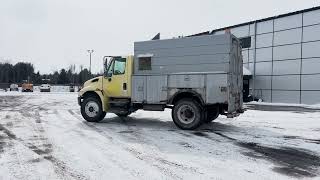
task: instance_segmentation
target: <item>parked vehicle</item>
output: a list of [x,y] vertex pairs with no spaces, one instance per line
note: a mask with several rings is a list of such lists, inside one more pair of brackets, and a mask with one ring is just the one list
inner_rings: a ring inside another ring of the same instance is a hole
[[179,128],[189,130],[197,128],[203,123],[210,122],[217,118],[221,114],[230,117],[236,116],[243,112],[242,105],[242,88],[243,84],[242,79],[243,74],[241,49],[239,40],[234,36],[230,34],[212,35],[163,40],[154,40],[134,43],[134,56],[130,56],[124,57],[120,56],[111,58],[107,66],[106,64],[104,76],[94,78],[85,82],[79,93],[78,101],[81,108],[81,114],[87,121],[96,122],[103,120],[107,112],[114,113],[121,117],[125,117],[139,109],[154,111],[162,111],[166,108],[171,108],[173,121]]
[[69,87],[69,92],[75,92],[75,86],[71,84]]
[[51,90],[51,86],[48,84],[43,84],[39,87],[41,93],[42,92],[50,92]]
[[22,92],[33,92],[33,84],[29,83],[23,83],[22,86]]
[[19,89],[18,90],[18,85],[16,84],[11,84],[10,87],[10,91],[18,91]]

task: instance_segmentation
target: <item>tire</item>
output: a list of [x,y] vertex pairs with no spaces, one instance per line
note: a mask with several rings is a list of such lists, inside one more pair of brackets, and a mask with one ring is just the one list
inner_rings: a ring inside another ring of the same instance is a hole
[[181,129],[186,130],[192,130],[197,128],[201,125],[203,121],[202,121],[204,114],[200,104],[197,102],[189,98],[185,98],[178,101],[174,106],[172,112],[172,117],[175,124],[175,125]]
[[86,97],[81,104],[81,113],[84,119],[89,122],[98,122],[104,119],[104,118],[106,114],[107,113],[102,110],[102,105],[100,99],[98,99],[95,97]]
[[132,113],[126,112],[122,112],[120,113],[115,113],[117,116],[123,118],[128,116]]
[[220,114],[219,111],[219,107],[215,106],[215,107],[208,108],[206,112],[207,114],[206,118],[204,120],[205,123],[209,123],[213,121],[217,118],[218,118],[219,114]]

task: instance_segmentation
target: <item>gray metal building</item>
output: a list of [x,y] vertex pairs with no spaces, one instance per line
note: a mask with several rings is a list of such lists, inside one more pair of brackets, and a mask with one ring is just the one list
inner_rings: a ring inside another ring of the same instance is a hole
[[253,76],[250,85],[250,90],[252,94],[266,102],[287,103],[320,104],[320,6],[312,8],[281,15],[218,29],[197,34],[197,35],[210,34],[222,34],[228,31],[235,35],[242,40],[242,50],[244,66],[252,72]]

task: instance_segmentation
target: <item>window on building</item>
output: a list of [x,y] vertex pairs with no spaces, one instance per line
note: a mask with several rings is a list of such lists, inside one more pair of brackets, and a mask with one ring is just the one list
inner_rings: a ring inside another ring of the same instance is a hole
[[115,59],[114,64],[113,74],[116,75],[124,74],[125,73],[126,63],[126,58],[118,58],[120,59]]
[[139,68],[137,69],[142,70],[151,70],[151,57],[139,57],[138,59],[139,63]]
[[247,37],[244,37],[239,39],[241,44],[242,48],[250,48],[251,46],[251,36]]

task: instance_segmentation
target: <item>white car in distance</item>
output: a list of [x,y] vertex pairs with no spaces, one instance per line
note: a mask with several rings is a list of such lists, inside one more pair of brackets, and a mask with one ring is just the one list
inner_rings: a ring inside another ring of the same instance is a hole
[[40,92],[50,92],[51,88],[52,87],[48,84],[42,84],[39,89],[40,89]]

